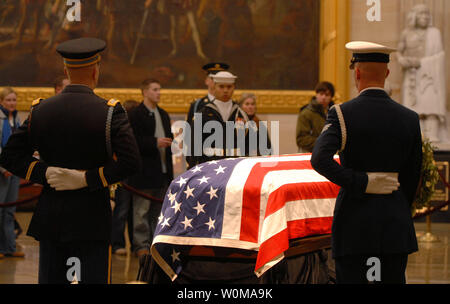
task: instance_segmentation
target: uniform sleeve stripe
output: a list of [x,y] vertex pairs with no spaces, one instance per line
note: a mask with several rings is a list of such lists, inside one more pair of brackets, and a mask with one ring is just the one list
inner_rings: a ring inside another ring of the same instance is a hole
[[104,187],[107,187],[108,185],[108,184],[105,178],[103,170],[104,170],[104,167],[100,167],[102,168],[99,168],[99,175],[101,180]]
[[33,170],[35,166],[38,162],[39,161],[35,161],[31,163],[28,169],[25,179],[29,181]]

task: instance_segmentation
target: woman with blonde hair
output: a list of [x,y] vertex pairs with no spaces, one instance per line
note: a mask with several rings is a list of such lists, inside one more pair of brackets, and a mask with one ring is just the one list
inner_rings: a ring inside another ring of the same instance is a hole
[[[16,108],[17,104],[17,93],[10,87],[5,87],[0,93],[0,135],[1,137],[0,148],[3,149],[12,133],[20,126],[20,123]],[[7,257],[24,257],[24,253],[16,251],[16,238],[14,221],[15,206],[11,207],[3,208],[0,207],[0,258]],[[18,197],[19,185],[20,181],[19,177],[15,176],[4,168],[0,167],[0,205],[3,203],[7,203],[16,201]]]
[[[257,110],[256,95],[252,93],[243,93],[239,100],[239,105],[241,108],[247,115],[249,119],[249,136],[246,137],[248,141],[252,136],[256,136],[256,147],[251,147],[249,142],[246,143],[246,147],[249,147],[249,151],[244,155],[254,156],[269,155],[271,154],[271,144],[266,124],[261,122],[259,118],[256,114]],[[265,136],[266,140],[262,142],[263,147],[262,151],[260,145],[261,136]],[[255,132],[257,134],[252,135],[251,132]]]

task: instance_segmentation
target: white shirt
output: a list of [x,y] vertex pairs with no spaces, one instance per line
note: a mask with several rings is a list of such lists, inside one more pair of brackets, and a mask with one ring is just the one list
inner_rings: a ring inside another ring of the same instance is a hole
[[229,102],[224,102],[217,99],[215,101],[214,99],[214,104],[217,106],[222,117],[223,121],[227,121],[231,113],[231,111],[233,104],[232,100],[227,101]]

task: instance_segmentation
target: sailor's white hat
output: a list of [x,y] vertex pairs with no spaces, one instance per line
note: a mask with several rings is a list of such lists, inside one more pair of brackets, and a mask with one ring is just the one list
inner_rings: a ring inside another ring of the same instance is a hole
[[219,83],[234,84],[237,78],[237,76],[236,76],[231,73],[227,71],[221,71],[214,75],[211,75],[215,83]]

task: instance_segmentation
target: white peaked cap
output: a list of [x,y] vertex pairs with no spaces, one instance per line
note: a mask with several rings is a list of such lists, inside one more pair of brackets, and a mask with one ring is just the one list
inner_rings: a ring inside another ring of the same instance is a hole
[[219,83],[234,84],[236,79],[237,79],[237,76],[236,76],[231,73],[227,71],[221,71],[214,75],[211,75],[215,83]]
[[350,69],[354,69],[355,63],[360,62],[370,62],[389,63],[390,59],[390,53],[395,52],[397,49],[392,48],[379,44],[371,42],[359,41],[354,41],[346,44],[346,48],[351,51],[352,51],[353,55],[351,62]]
[[345,47],[349,50],[355,53],[363,54],[370,53],[378,53],[389,54],[398,50],[394,49],[396,48],[391,48],[383,45],[371,42],[359,41],[354,41],[347,43]]

